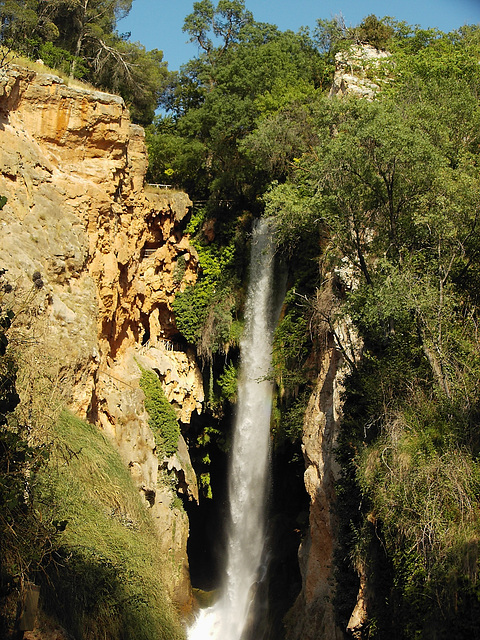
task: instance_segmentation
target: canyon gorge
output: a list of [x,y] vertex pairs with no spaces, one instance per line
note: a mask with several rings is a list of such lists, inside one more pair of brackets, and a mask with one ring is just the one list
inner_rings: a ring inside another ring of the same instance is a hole
[[[214,68],[206,58],[201,101],[183,76],[169,97],[175,117],[159,117],[145,130],[132,122],[125,99],[58,75],[41,64],[0,63],[0,380],[4,386],[1,408],[3,479],[14,477],[15,499],[0,481],[2,502],[19,517],[1,520],[9,571],[0,574],[1,622],[9,640],[168,640],[220,638],[239,640],[337,640],[349,638],[461,640],[478,627],[478,450],[478,248],[478,47],[476,30],[454,37],[405,31],[370,16],[355,33],[344,29],[338,49],[323,50],[300,34],[267,32],[260,23]],[[281,74],[257,91],[257,71],[269,76],[274,58]],[[150,183],[154,174],[183,187]],[[392,54],[381,47],[390,38]]]
[[[116,446],[155,522],[158,542],[172,566],[170,586],[172,600],[189,610],[192,600],[187,557],[188,520],[183,509],[172,507],[176,494],[194,502],[199,500],[197,481],[183,435],[187,434],[192,414],[201,414],[204,400],[202,375],[193,351],[178,344],[172,302],[176,293],[195,281],[198,267],[196,252],[183,231],[193,204],[185,193],[144,184],[147,162],[143,129],[130,123],[128,111],[121,98],[85,88],[68,86],[57,76],[12,65],[0,73],[0,193],[8,199],[0,215],[0,263],[13,290],[2,301],[17,311],[32,292],[34,274],[40,274],[44,285],[28,302],[45,325],[38,347],[44,356],[55,360],[56,375],[67,381],[62,388],[62,400],[77,415],[94,423]],[[341,366],[333,345],[327,351],[317,390],[310,402],[304,437],[307,489],[312,499],[311,528],[300,552],[305,584],[295,606],[298,630],[291,637],[310,638],[321,626],[329,638],[338,637],[329,602],[333,537],[329,511],[334,473],[330,456],[338,417],[337,371]],[[182,429],[175,455],[159,460],[144,405],[139,366],[156,373]],[[175,475],[174,485],[164,486],[159,477],[164,469]],[[176,276],[179,257],[184,261],[181,276]]]

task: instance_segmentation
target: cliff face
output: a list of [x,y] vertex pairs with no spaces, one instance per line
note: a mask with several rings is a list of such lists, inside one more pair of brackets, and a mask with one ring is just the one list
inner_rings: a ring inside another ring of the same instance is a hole
[[[331,335],[320,357],[315,390],[310,399],[303,425],[302,447],[305,463],[305,487],[310,498],[309,530],[299,549],[299,562],[302,575],[302,590],[289,616],[291,623],[288,636],[289,640],[313,640],[320,637],[326,640],[340,640],[347,633],[355,635],[356,629],[362,625],[364,609],[364,592],[362,577],[357,602],[347,629],[340,629],[335,622],[333,601],[335,594],[334,556],[336,541],[336,524],[334,510],[336,497],[335,484],[339,470],[335,460],[335,444],[341,425],[343,380],[349,368],[342,350],[347,346],[349,359],[356,360],[361,354],[362,346],[347,322],[341,321],[334,326],[335,338]],[[370,101],[380,89],[380,84],[375,81],[377,76],[386,75],[389,52],[380,51],[369,45],[358,45],[336,54],[336,73],[329,97],[353,95]],[[332,276],[340,281],[346,290],[356,286],[351,267],[347,263]],[[323,295],[329,297],[328,291],[318,291],[319,298]]]
[[310,497],[309,527],[308,532],[299,549],[299,561],[302,577],[302,590],[288,618],[293,621],[288,634],[289,640],[313,640],[319,637],[329,640],[341,640],[343,633],[336,625],[333,604],[335,589],[333,558],[335,543],[335,519],[332,509],[335,498],[335,481],[338,471],[334,456],[334,448],[341,417],[341,403],[340,396],[344,371],[344,362],[341,354],[333,340],[323,352],[315,390],[310,398],[304,420],[302,444],[306,470],[304,475],[305,487]]
[[336,96],[355,95],[369,100],[373,99],[380,89],[380,82],[388,76],[389,70],[388,66],[390,57],[390,52],[379,50],[368,44],[362,45],[355,45],[344,51],[337,53],[335,57],[336,68],[333,82],[330,92],[331,97]]
[[[158,524],[159,540],[172,558],[176,576],[172,589],[180,601],[189,595],[186,549],[188,523],[182,510],[173,507],[174,494],[160,482],[161,473],[173,473],[179,490],[191,498],[197,499],[196,481],[182,437],[176,459],[158,460],[138,384],[140,373],[137,363],[157,371],[185,429],[193,411],[201,411],[203,399],[202,378],[192,356],[176,349],[169,339],[177,332],[170,307],[176,291],[195,281],[197,266],[196,253],[182,234],[182,222],[191,203],[185,194],[145,187],[146,155],[143,129],[130,124],[128,111],[121,98],[92,90],[66,86],[58,77],[14,67],[0,71],[0,195],[7,196],[7,203],[0,212],[0,268],[8,269],[6,276],[13,289],[10,302],[17,309],[28,303],[44,321],[45,329],[40,349],[54,356],[60,376],[71,381],[64,390],[69,404],[78,414],[98,423],[115,441]],[[39,291],[32,282],[33,273],[39,272],[44,285]]]

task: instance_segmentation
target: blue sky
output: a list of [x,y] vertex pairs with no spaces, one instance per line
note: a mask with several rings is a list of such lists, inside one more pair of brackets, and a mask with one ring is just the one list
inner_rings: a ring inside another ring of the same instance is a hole
[[[379,17],[387,15],[414,25],[418,24],[425,28],[436,27],[444,31],[451,31],[465,24],[480,24],[480,0],[316,0],[246,0],[245,5],[253,14],[255,20],[275,24],[282,30],[290,29],[296,31],[303,26],[314,28],[318,18],[329,19],[341,13],[347,26],[357,25],[366,16],[373,13]],[[142,43],[147,49],[161,49],[170,70],[174,70],[198,53],[195,45],[187,42],[187,36],[182,30],[184,17],[193,11],[193,0],[134,0],[130,14],[116,25],[120,33],[131,32],[131,40]]]

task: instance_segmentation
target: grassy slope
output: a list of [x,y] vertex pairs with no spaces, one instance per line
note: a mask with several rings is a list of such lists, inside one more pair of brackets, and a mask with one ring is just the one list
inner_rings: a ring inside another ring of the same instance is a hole
[[164,586],[168,580],[167,570],[168,564],[158,553],[152,523],[128,472],[117,453],[97,429],[65,412],[57,425],[55,450],[48,472],[44,477],[44,499],[55,504],[60,529],[67,520],[66,528],[58,537],[56,544],[58,549],[48,567],[42,591],[45,596],[45,609],[55,614],[66,629],[76,638],[83,640],[149,640],[178,639],[183,637],[183,632],[174,608]]

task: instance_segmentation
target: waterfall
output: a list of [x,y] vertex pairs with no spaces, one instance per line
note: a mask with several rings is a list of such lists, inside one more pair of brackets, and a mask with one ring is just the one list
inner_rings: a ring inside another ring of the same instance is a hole
[[226,572],[219,599],[215,605],[201,611],[188,633],[188,640],[240,640],[248,621],[249,611],[259,574],[265,537],[265,518],[269,465],[269,435],[272,393],[272,384],[266,377],[270,369],[272,339],[275,317],[273,299],[273,259],[274,249],[271,229],[267,221],[260,219],[254,230],[251,253],[249,286],[246,305],[244,337],[241,342],[241,356],[237,410],[229,474],[230,521],[228,525],[227,555]]

